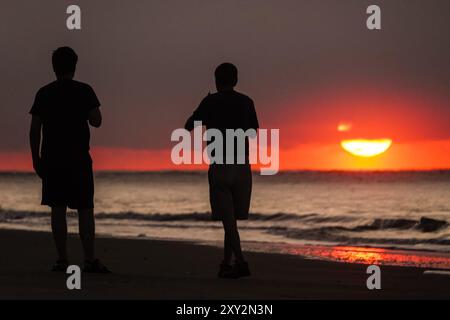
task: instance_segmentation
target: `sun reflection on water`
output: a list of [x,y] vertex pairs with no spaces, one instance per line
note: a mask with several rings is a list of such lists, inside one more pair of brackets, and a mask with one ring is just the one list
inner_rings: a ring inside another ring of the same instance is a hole
[[380,248],[366,248],[346,246],[323,247],[319,246],[304,246],[286,249],[286,253],[308,257],[312,258],[349,263],[354,263],[384,265],[411,266],[413,267],[450,269],[450,255],[446,254],[437,254],[425,252],[412,252],[397,250],[392,250]]

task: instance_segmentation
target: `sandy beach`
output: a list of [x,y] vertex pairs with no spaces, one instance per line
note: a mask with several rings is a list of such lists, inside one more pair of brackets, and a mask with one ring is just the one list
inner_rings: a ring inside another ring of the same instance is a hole
[[[115,273],[108,275],[97,275],[87,274],[82,276],[82,290],[69,291],[66,287],[66,274],[48,272],[54,258],[54,251],[51,234],[42,232],[0,230],[0,241],[2,248],[0,271],[0,299],[7,299],[437,299],[450,299],[450,277],[441,275],[423,275],[424,269],[404,267],[382,267],[382,290],[367,290],[366,285],[366,265],[328,262],[305,259],[290,255],[255,253],[248,253],[248,260],[253,272],[253,277],[237,280],[224,280],[216,278],[217,266],[221,259],[221,250],[217,248],[172,241],[166,241],[101,238],[97,239],[98,255]],[[71,263],[78,264],[82,261],[80,244],[76,236],[70,236],[68,244],[71,255]]]

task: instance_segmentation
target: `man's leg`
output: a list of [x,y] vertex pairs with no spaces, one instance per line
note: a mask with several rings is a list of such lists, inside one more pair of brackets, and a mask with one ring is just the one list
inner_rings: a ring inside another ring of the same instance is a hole
[[66,213],[67,209],[64,205],[63,207],[51,207],[51,224],[52,232],[54,239],[58,255],[58,260],[67,261],[67,230]]
[[84,252],[85,260],[89,261],[93,261],[95,258],[94,252],[95,232],[94,209],[78,209],[79,221],[79,232]]
[[231,265],[232,261],[232,253],[233,253],[231,245],[229,243],[230,240],[227,238],[229,238],[225,232],[224,239],[224,263],[227,265]]
[[213,217],[214,218],[221,218],[224,230],[224,263],[230,265],[232,260],[233,252],[237,261],[243,261],[243,258],[240,244],[240,240],[235,217],[234,216],[233,200],[230,188],[230,181],[232,177],[230,175],[227,167],[223,167],[211,166],[208,172],[209,183],[210,187],[210,201]]
[[243,256],[241,247],[240,238],[237,226],[237,222],[235,218],[232,214],[224,214],[222,222],[225,232],[225,238],[228,245],[231,249],[235,256],[237,262],[240,263],[245,261]]

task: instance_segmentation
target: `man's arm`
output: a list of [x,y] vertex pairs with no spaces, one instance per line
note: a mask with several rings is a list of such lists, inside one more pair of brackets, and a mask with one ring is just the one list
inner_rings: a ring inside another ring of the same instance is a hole
[[254,103],[251,99],[250,102],[250,107],[248,117],[248,127],[245,129],[253,129],[254,131],[250,136],[250,138],[255,138],[257,134],[257,132],[259,128],[259,124],[255,108]]
[[193,115],[191,116],[187,119],[187,120],[185,124],[185,129],[189,131],[192,131],[194,128],[194,115]]
[[40,117],[36,115],[33,115],[30,127],[29,137],[31,152],[32,153],[33,167],[38,176],[42,178],[41,156],[40,155],[41,133],[42,123]]
[[203,125],[206,125],[207,115],[208,109],[207,104],[208,106],[208,99],[210,95],[208,92],[208,96],[202,100],[200,104],[190,117],[187,120],[185,124],[185,129],[191,132],[194,128],[194,122],[196,121],[200,121],[204,122]]
[[102,122],[102,115],[100,110],[98,107],[89,111],[88,117],[88,121],[90,125],[96,128],[98,128],[101,126]]

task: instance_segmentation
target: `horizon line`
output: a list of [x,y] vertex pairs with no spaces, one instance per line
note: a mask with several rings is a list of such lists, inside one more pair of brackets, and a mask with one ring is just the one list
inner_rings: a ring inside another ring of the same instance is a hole
[[[441,168],[419,169],[414,169],[409,169],[289,169],[279,170],[277,174],[280,173],[299,173],[303,172],[334,173],[338,172],[343,173],[387,173],[385,172],[394,173],[417,172],[431,172],[450,171],[450,168]],[[180,169],[153,169],[143,170],[121,169],[104,169],[94,170],[94,172],[99,173],[178,173],[195,173],[206,172],[208,171],[207,167],[202,169],[188,169],[184,170]],[[0,174],[32,174],[35,172],[32,170],[0,170]],[[252,172],[259,172],[259,169],[252,169]]]

